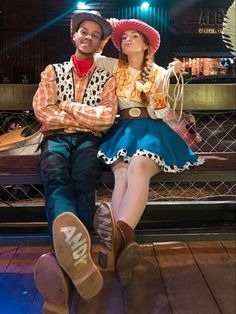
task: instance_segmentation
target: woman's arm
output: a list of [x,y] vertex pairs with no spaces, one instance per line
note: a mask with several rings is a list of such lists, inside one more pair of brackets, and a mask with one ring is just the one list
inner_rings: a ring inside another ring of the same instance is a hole
[[[103,55],[101,55],[102,51],[102,49],[101,52],[95,54],[94,57],[95,62],[98,67],[103,69],[111,74],[114,74],[116,67],[118,63],[118,59],[117,58],[107,57]],[[119,22],[119,20],[115,18],[109,18],[111,19],[107,19],[107,20],[111,25],[113,29],[116,27],[117,22]],[[106,45],[109,39],[108,37],[103,43],[101,49]]]
[[108,57],[104,56],[99,53],[96,53],[94,57],[95,62],[98,68],[101,68],[106,71],[110,73],[110,74],[114,74],[116,67],[118,63],[118,59],[110,57]]

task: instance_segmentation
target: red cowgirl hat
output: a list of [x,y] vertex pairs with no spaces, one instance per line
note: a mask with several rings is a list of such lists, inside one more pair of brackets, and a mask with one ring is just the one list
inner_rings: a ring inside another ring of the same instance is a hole
[[147,37],[150,47],[152,55],[153,54],[157,51],[160,45],[160,35],[158,31],[149,25],[142,21],[135,19],[124,19],[119,21],[113,30],[111,37],[113,43],[118,50],[120,50],[121,43],[121,39],[124,32],[128,30],[135,30],[143,34]]

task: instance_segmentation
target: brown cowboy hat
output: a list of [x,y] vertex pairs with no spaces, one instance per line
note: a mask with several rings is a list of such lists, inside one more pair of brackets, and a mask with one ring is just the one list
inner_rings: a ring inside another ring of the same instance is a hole
[[75,11],[72,16],[71,19],[71,38],[73,42],[73,37],[74,33],[78,30],[79,25],[84,21],[86,20],[90,20],[96,22],[101,28],[103,33],[102,36],[102,40],[106,38],[111,35],[112,29],[112,28],[109,22],[101,16],[101,14],[97,11]]

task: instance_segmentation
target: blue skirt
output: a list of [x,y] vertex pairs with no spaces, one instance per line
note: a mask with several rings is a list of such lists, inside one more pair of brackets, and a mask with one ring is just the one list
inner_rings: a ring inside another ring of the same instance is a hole
[[121,120],[110,129],[106,135],[99,149],[98,158],[108,165],[113,164],[118,158],[123,157],[124,161],[128,162],[136,156],[145,156],[157,163],[164,172],[170,172],[174,173],[183,171],[191,166],[196,166],[201,164],[205,161],[202,159],[188,147],[184,140],[162,120],[146,119],[132,119],[128,120]]

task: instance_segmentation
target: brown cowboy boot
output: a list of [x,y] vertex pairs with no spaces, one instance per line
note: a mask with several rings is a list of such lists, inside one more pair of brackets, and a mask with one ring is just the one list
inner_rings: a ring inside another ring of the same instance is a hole
[[118,220],[120,221],[117,221],[117,226],[118,234],[120,233],[123,239],[124,246],[123,244],[123,246],[118,253],[116,260],[116,270],[119,277],[120,282],[122,286],[126,286],[132,278],[133,272],[134,267],[140,264],[142,257],[142,255],[140,247],[138,243],[134,241],[135,235],[134,230],[127,224],[123,221]]
[[42,296],[44,300],[43,310],[43,314],[69,314],[72,302],[72,298],[73,290],[72,284],[67,276],[63,271],[59,265],[53,253],[46,253],[41,256],[37,261],[34,274],[34,278],[35,284],[37,288]]
[[133,241],[135,236],[134,231],[129,225],[122,221],[119,221],[116,223],[112,210],[109,203],[103,202],[98,208],[95,214],[94,221],[94,227],[96,231],[100,237],[102,244],[99,254],[98,261],[100,267],[104,270],[112,270],[116,269],[119,278],[122,285],[126,285],[132,277],[132,271],[134,267],[140,263],[141,258],[141,251],[139,245]]
[[95,214],[94,219],[94,228],[100,238],[102,245],[99,252],[98,259],[98,263],[101,269],[106,271],[115,270],[115,253],[117,245],[117,241],[116,234],[117,234],[115,218],[108,202],[103,202],[98,208]]
[[70,212],[65,212],[56,217],[53,224],[53,241],[55,254],[60,265],[67,274],[71,280],[78,293],[85,299],[88,299],[93,297],[99,293],[103,286],[103,278],[98,268],[93,261],[91,255],[91,240],[88,231],[78,217]]

